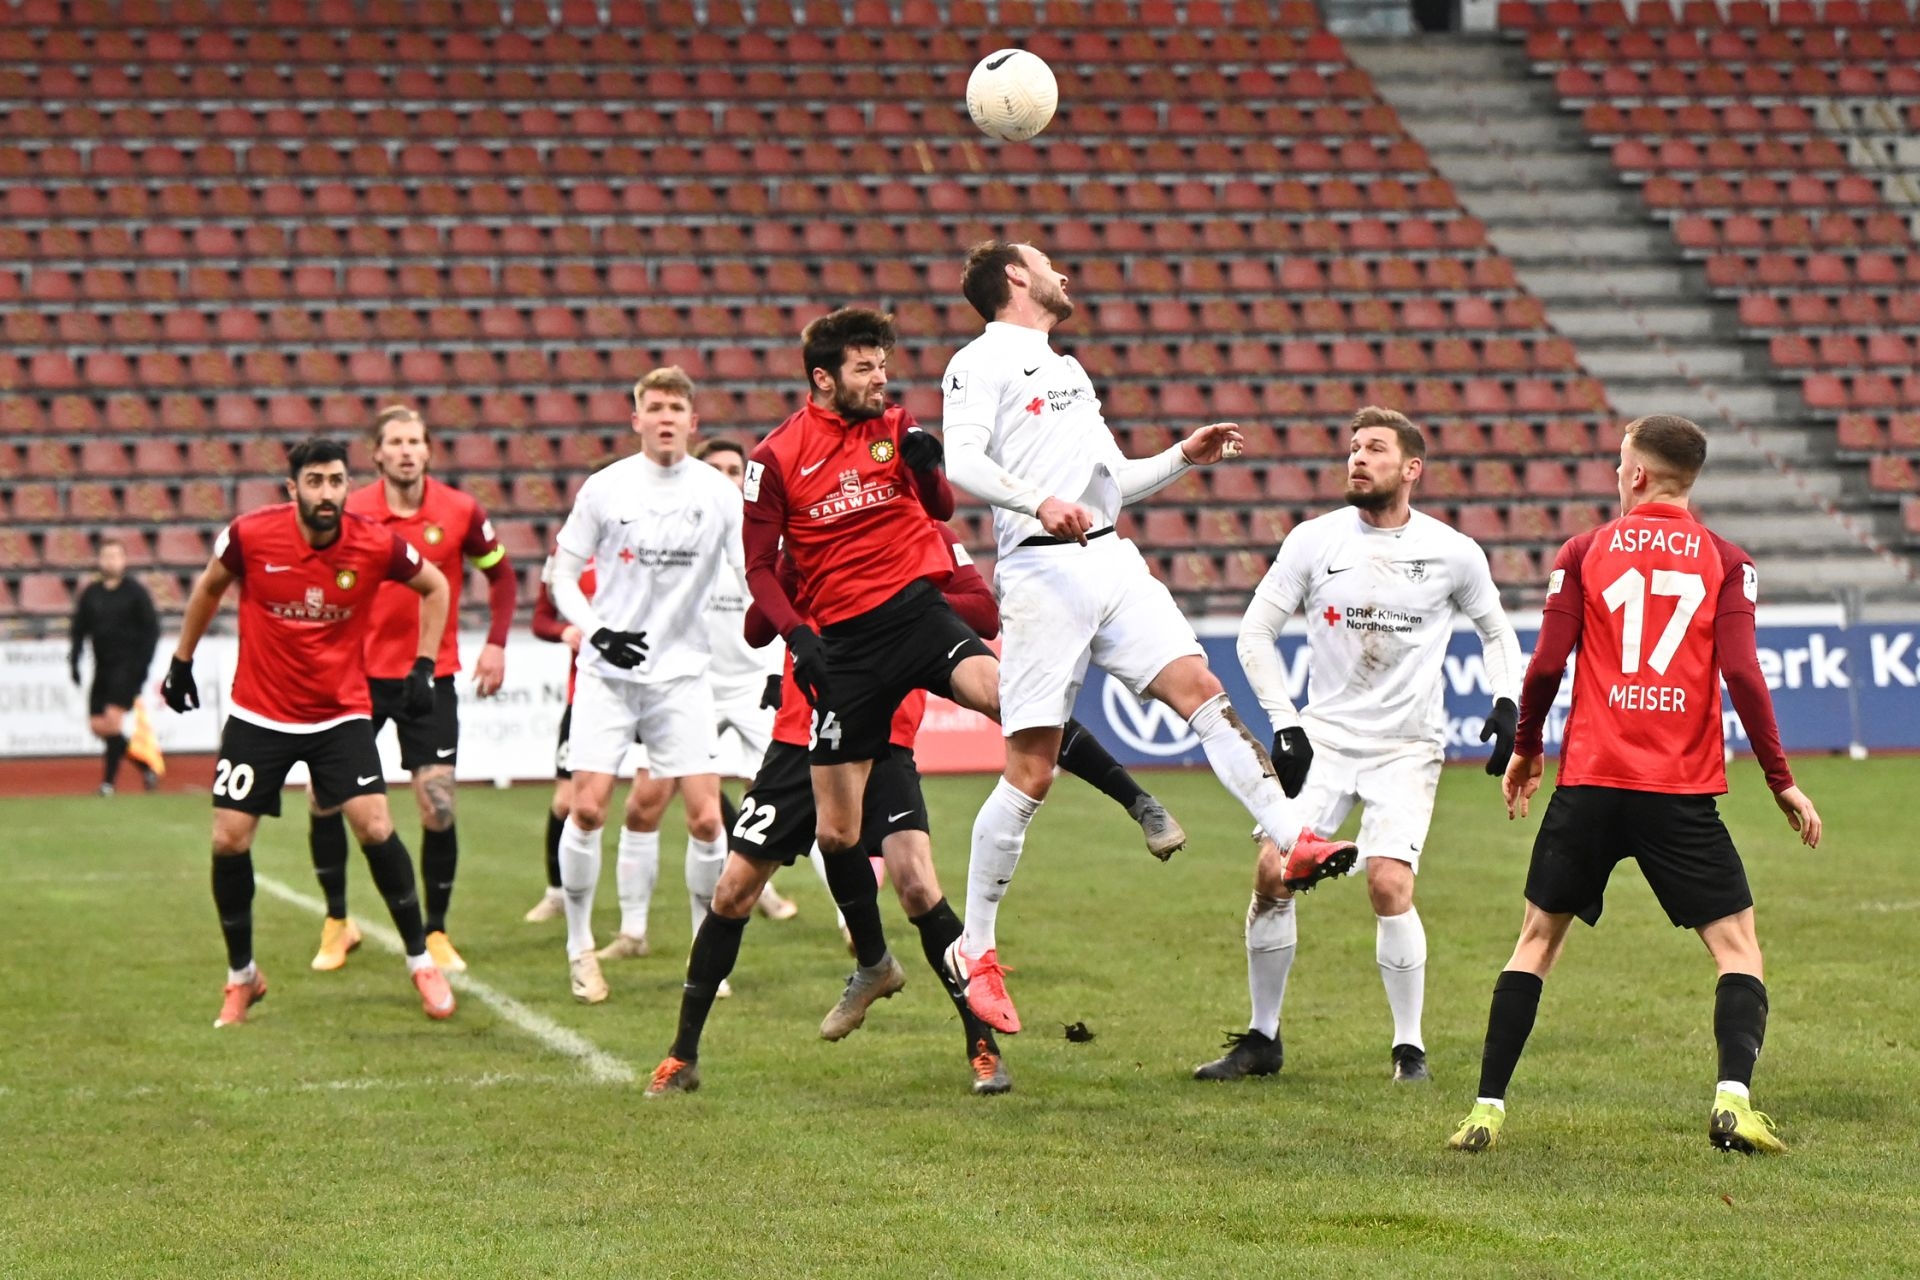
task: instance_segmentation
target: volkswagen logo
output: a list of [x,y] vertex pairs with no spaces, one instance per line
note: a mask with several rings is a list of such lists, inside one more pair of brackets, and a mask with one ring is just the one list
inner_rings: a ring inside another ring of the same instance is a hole
[[1164,704],[1157,701],[1142,701],[1134,696],[1123,683],[1106,673],[1102,673],[1104,682],[1101,693],[1102,710],[1108,724],[1129,747],[1146,755],[1165,757],[1182,755],[1200,746],[1200,740],[1186,720]]

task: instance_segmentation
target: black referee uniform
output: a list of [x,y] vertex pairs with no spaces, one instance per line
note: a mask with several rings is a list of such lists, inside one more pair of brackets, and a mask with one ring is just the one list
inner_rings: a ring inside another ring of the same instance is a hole
[[[130,710],[150,667],[159,638],[158,618],[149,592],[131,577],[123,577],[115,586],[98,579],[84,587],[78,598],[71,623],[70,668],[75,686],[80,684],[80,658],[84,646],[91,640],[94,657],[94,677],[89,696],[89,716],[100,717],[111,706]],[[112,788],[129,743],[124,732],[105,737],[103,790]]]

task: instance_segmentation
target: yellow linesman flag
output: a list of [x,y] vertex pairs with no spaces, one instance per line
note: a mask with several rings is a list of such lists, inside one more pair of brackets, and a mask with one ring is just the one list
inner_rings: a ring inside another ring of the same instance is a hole
[[136,698],[133,710],[133,731],[129,737],[127,756],[136,763],[151,769],[155,774],[164,777],[166,773],[165,758],[160,748],[143,698]]

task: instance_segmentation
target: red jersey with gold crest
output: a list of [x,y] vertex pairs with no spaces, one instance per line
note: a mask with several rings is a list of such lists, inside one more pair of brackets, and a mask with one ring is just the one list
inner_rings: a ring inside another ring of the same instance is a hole
[[811,602],[807,611],[817,625],[830,625],[870,611],[919,579],[943,577],[952,569],[951,556],[928,516],[944,521],[953,514],[954,497],[942,470],[914,471],[899,459],[900,441],[916,423],[902,407],[890,406],[880,417],[854,424],[809,401],[753,449],[744,477],[744,537],[749,588],[782,636],[801,623],[800,614],[775,581],[782,549],[799,569],[799,597]]
[[326,547],[314,548],[301,536],[295,504],[285,502],[236,518],[215,540],[214,554],[239,583],[239,642],[231,712],[245,720],[284,731],[311,732],[372,713],[363,650],[382,583],[408,583],[421,570],[422,558],[404,539],[364,518],[343,511],[339,535]]
[[[363,517],[401,536],[446,577],[449,589],[448,621],[437,656],[435,677],[450,676],[461,669],[458,647],[458,612],[465,571],[460,562],[463,556],[485,571],[506,554],[489,520],[475,498],[429,477],[423,478],[421,505],[411,516],[394,515],[387,502],[383,481],[378,480],[348,495],[345,511]],[[377,679],[401,679],[409,673],[418,651],[420,595],[404,586],[389,584],[378,592],[365,648],[366,676]]]

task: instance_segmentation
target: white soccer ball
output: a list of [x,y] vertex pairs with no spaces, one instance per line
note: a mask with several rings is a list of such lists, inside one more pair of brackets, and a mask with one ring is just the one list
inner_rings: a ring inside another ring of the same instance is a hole
[[1057,82],[1048,64],[1035,54],[1019,49],[1004,49],[988,55],[975,66],[967,84],[967,107],[974,124],[988,136],[1007,141],[1023,141],[1040,133],[1051,121],[1058,105]]

